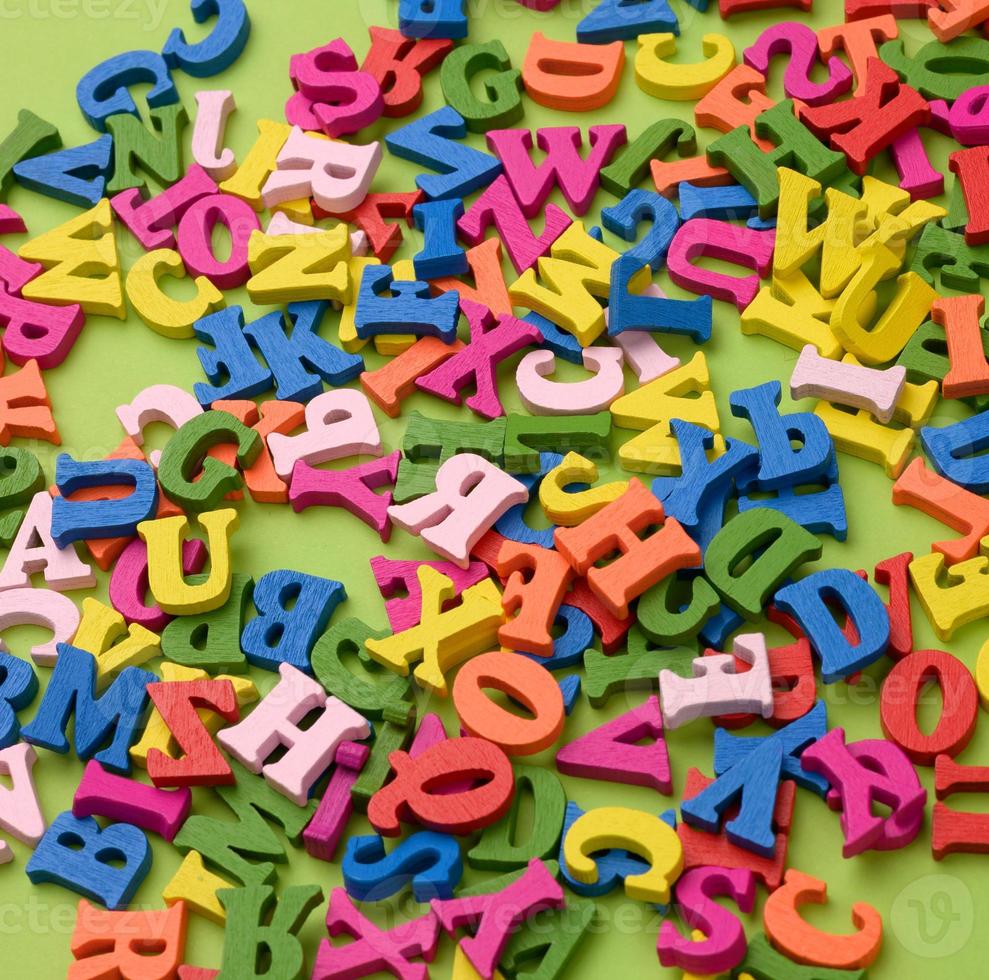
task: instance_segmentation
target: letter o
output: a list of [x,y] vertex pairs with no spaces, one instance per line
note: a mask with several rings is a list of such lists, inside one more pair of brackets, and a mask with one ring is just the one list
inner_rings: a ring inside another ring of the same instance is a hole
[[[516,653],[495,651],[483,654],[472,659],[460,669],[453,687],[453,699],[462,723],[468,733],[499,745],[509,755],[531,755],[550,747],[562,732],[565,716],[562,692],[549,671],[533,660]],[[532,714],[533,718],[521,718],[497,704],[487,694],[485,688],[497,690],[518,702]]]
[[[954,757],[966,746],[972,736],[977,719],[979,700],[976,684],[967,667],[951,654],[937,650],[918,650],[898,661],[887,676],[883,684],[880,701],[880,719],[885,736],[900,746],[914,763],[933,767],[937,755],[944,754]],[[943,701],[941,714],[935,729],[929,734],[924,734],[917,722],[916,707],[924,685],[931,680],[941,688]]]

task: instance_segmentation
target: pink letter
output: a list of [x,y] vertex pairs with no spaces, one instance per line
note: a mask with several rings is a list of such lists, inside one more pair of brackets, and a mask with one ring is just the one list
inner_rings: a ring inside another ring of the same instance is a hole
[[200,166],[193,164],[182,179],[160,194],[144,202],[139,187],[125,190],[111,199],[111,205],[117,216],[148,251],[162,248],[175,249],[176,241],[172,230],[185,212],[200,198],[218,192],[218,186]]
[[747,948],[746,937],[739,918],[712,900],[717,896],[730,896],[745,913],[751,912],[755,898],[755,879],[752,871],[740,868],[699,867],[686,870],[675,885],[675,901],[684,923],[703,932],[706,939],[699,942],[684,938],[669,919],[662,923],[657,945],[660,962],[667,967],[678,967],[693,974],[720,974],[729,972],[744,959]]
[[443,900],[434,899],[429,903],[445,931],[452,936],[457,928],[468,925],[474,927],[474,934],[460,942],[461,948],[481,976],[491,977],[515,926],[543,910],[563,908],[566,904],[562,888],[539,859],[529,861],[526,873],[502,890],[491,894]]
[[[772,681],[764,636],[760,632],[736,636],[732,653],[697,657],[692,662],[693,678],[684,678],[669,670],[661,670],[659,676],[663,718],[668,728],[676,728],[694,719],[733,713],[760,713],[765,719],[773,713],[773,698]],[[736,672],[736,657],[752,666],[746,672]]]
[[[300,806],[306,805],[310,787],[328,768],[341,742],[365,738],[370,734],[370,726],[363,716],[335,697],[328,696],[320,684],[289,664],[283,663],[279,666],[280,680],[248,717],[236,725],[218,732],[218,740],[223,747],[254,773],[263,772],[265,779],[276,789]],[[324,713],[305,731],[297,725],[309,712],[322,707]],[[289,749],[282,758],[268,766],[263,763],[281,745]]]
[[[488,308],[467,300],[461,300],[461,308],[469,320],[471,342],[431,371],[416,380],[416,386],[421,390],[456,404],[465,403],[471,410],[485,418],[492,419],[502,416],[504,412],[498,393],[497,366],[505,359],[522,348],[542,342],[542,335],[537,327],[504,313],[496,319]],[[466,388],[474,387],[475,391],[464,400],[461,393]]]
[[471,548],[511,506],[528,501],[528,492],[523,484],[480,456],[468,453],[455,455],[441,465],[436,473],[436,490],[414,501],[390,507],[388,512],[393,522],[412,534],[419,535],[437,554],[463,568],[468,568]]
[[[773,254],[775,230],[759,231],[732,225],[728,222],[698,218],[684,223],[673,238],[667,257],[667,265],[671,279],[678,285],[693,292],[734,303],[740,311],[751,303],[759,289],[759,279],[769,273]],[[741,278],[696,267],[691,263],[700,257],[711,257],[755,269],[759,274]]]
[[288,481],[297,462],[301,460],[313,465],[355,455],[380,456],[382,450],[380,436],[369,401],[362,393],[348,389],[328,390],[314,398],[306,405],[305,414],[307,432],[296,437],[274,432],[268,436],[268,446],[277,473],[283,480]]
[[283,202],[311,196],[323,210],[336,214],[349,211],[359,206],[365,197],[382,158],[380,142],[358,145],[320,139],[307,134],[295,125],[277,157],[277,169],[269,176],[262,190],[262,199],[266,209]]
[[95,587],[96,578],[90,566],[81,561],[72,544],[60,549],[51,537],[52,499],[46,489],[36,493],[26,512],[19,530],[0,572],[0,591],[30,587],[32,574],[43,572],[48,587],[61,592]]
[[[21,742],[0,751],[0,775],[11,777],[12,786],[9,790],[0,783],[0,829],[10,834],[31,847],[36,846],[45,831],[45,824],[34,785],[32,771],[37,758],[34,748],[29,744]],[[0,865],[10,861],[14,856],[5,841],[0,840]]]
[[320,943],[311,980],[354,980],[382,971],[390,972],[401,980],[428,980],[429,974],[425,965],[409,962],[409,957],[421,957],[430,963],[435,956],[439,938],[439,923],[435,914],[431,911],[425,915],[387,931],[380,929],[356,909],[344,889],[336,888],[331,893],[325,925],[331,937],[347,934],[356,941],[342,946],[335,946],[325,939]]
[[223,147],[223,138],[227,119],[236,106],[233,94],[227,90],[204,91],[194,93],[198,108],[193,132],[191,148],[194,161],[215,181],[221,181],[231,176],[237,167],[233,151]]
[[623,354],[620,349],[612,347],[587,347],[582,352],[583,366],[595,376],[580,382],[557,382],[547,379],[555,372],[556,358],[551,350],[536,350],[526,355],[519,364],[516,373],[516,383],[520,397],[527,410],[534,415],[571,415],[596,413],[607,409],[624,391]]
[[34,662],[40,666],[53,666],[58,658],[57,643],[70,642],[77,630],[80,620],[80,610],[70,599],[49,589],[25,587],[0,591],[0,632],[8,628],[27,624],[40,626],[52,630],[54,635],[50,641],[32,647],[31,654]]
[[[843,728],[837,727],[815,742],[801,756],[801,766],[808,771],[822,774],[833,786],[827,797],[829,805],[841,806],[841,824],[845,837],[843,856],[847,858],[869,849],[892,849],[904,846],[915,838],[920,829],[927,795],[906,755],[894,744],[881,739],[845,744]],[[889,806],[892,812],[885,818],[873,813],[873,800]]]
[[303,843],[306,850],[311,856],[328,862],[333,860],[336,849],[353,809],[351,790],[365,764],[370,752],[369,745],[346,741],[338,746],[334,757],[335,767],[314,816],[303,832]]
[[191,791],[187,786],[174,790],[166,790],[147,785],[126,777],[106,772],[98,762],[91,760],[86,765],[83,778],[77,786],[72,806],[73,815],[79,818],[90,816],[102,816],[112,820],[131,824],[156,833],[171,843],[191,810],[192,797]]

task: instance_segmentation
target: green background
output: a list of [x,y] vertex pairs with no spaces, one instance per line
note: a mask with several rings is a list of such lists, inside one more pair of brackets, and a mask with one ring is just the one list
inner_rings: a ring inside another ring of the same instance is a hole
[[[983,970],[973,911],[988,898],[982,857],[955,854],[939,864],[929,854],[931,770],[921,770],[929,795],[928,818],[918,838],[906,849],[842,860],[839,820],[814,793],[798,790],[788,864],[828,881],[832,905],[807,910],[808,920],[834,931],[848,930],[850,903],[867,899],[881,912],[886,929],[882,955],[870,973],[877,977],[972,975]],[[159,50],[173,26],[182,25],[191,41],[205,35],[180,0],[0,0],[0,132],[8,132],[22,106],[57,124],[67,147],[94,139],[75,103],[74,86],[86,71],[104,59],[132,48]],[[92,316],[65,364],[45,376],[66,452],[83,459],[100,458],[124,436],[113,410],[150,384],[168,382],[188,388],[202,377],[193,341],[167,341],[131,314],[125,322]],[[396,0],[271,0],[249,3],[253,29],[246,51],[230,71],[201,81],[176,72],[175,79],[191,117],[198,88],[230,88],[238,101],[225,140],[241,160],[253,141],[256,118],[283,119],[290,56],[342,35],[362,59],[370,24],[395,25]],[[336,616],[357,615],[376,627],[387,623],[368,563],[370,556],[432,557],[418,541],[397,530],[386,547],[368,528],[341,510],[315,508],[296,516],[288,506],[258,505],[246,499],[233,546],[234,567],[257,578],[271,569],[290,568],[340,579],[350,598]],[[29,850],[15,841],[13,862],[0,868],[0,969],[7,978],[64,976],[77,896],[56,886],[32,887],[23,873]],[[890,481],[879,466],[840,455],[850,529],[847,543],[826,539],[821,565],[872,569],[876,561],[908,549],[920,554],[949,531],[914,510],[893,508]],[[652,910],[615,892],[599,902],[599,914],[568,973],[576,977],[681,975],[658,965],[655,949],[659,918]],[[748,425],[729,416],[728,395],[737,388],[789,377],[797,353],[760,337],[741,337],[735,308],[717,302],[713,337],[705,347],[724,433],[751,440]],[[568,796],[585,808],[619,804],[658,813],[676,804],[689,766],[712,770],[712,726],[703,720],[668,735],[675,796],[603,782],[564,778]],[[509,0],[469,0],[471,41],[500,38],[519,67],[533,31],[569,41],[592,0],[564,0],[554,13],[536,14]],[[632,63],[636,46],[629,42],[621,92],[605,109],[582,115],[551,112],[525,100],[525,127],[623,122],[633,137],[657,117],[692,118],[693,103],[660,103],[636,88]],[[739,17],[724,25],[715,10],[703,14],[673,0],[682,28],[680,61],[700,58],[700,37],[711,31],[728,33],[740,53],[773,20],[794,18],[818,27],[842,20],[840,0],[817,0],[813,16],[787,10]],[[879,737],[878,688],[890,662],[883,660],[856,687],[819,685],[832,725],[844,726],[849,740]],[[77,759],[40,750],[36,776],[47,820],[68,809],[83,768]],[[338,865],[311,860],[302,849],[288,845],[289,861],[279,869],[278,884],[318,882],[326,893],[341,882]],[[43,232],[79,212],[16,186],[7,201],[24,215],[32,233]],[[180,852],[153,837],[154,865],[134,900],[142,908],[161,906],[160,892],[180,863]],[[186,962],[219,967],[223,934],[217,925],[192,915]],[[629,692],[596,713],[582,700],[567,722],[566,741],[642,702],[643,693]],[[417,167],[386,155],[372,190],[412,189]],[[971,667],[987,630],[979,622],[959,631],[948,647]],[[324,903],[303,928],[308,974],[323,930]],[[417,395],[403,405],[440,417],[470,416],[435,399]],[[986,760],[989,738],[984,723],[958,761],[977,765]],[[387,451],[398,447],[405,422],[375,411]],[[909,54],[930,37],[924,23],[906,20],[900,27]],[[917,602],[913,603],[917,648],[939,647]],[[518,355],[501,367],[501,389],[507,409],[518,408],[512,377]],[[934,165],[945,171],[949,140],[924,132]],[[209,790],[196,789],[195,811],[230,816]],[[422,113],[443,105],[436,71],[426,80]],[[23,627],[4,635],[11,649],[26,657],[34,633]],[[448,976],[454,945],[444,937],[432,974]],[[123,228],[117,235],[125,268],[141,253]],[[695,350],[691,342],[670,336],[663,345],[686,361]],[[936,691],[922,706],[923,723],[932,726],[941,702]],[[601,191],[584,221],[590,227],[613,198]],[[385,120],[360,134],[361,140],[378,138],[403,120]],[[781,97],[782,58],[771,66],[770,95]],[[434,698],[419,709],[441,711],[452,733],[453,710]],[[243,304],[248,321],[261,314],[238,289],[227,300]],[[756,910],[745,918],[747,932],[760,930],[763,888]],[[399,257],[411,256],[418,247],[419,234],[409,230]],[[52,476],[56,447],[38,444],[48,475]],[[958,408],[940,404],[934,422],[963,417]],[[155,425],[147,434],[150,446],[161,446],[168,431]],[[262,692],[273,686],[274,674],[251,671]],[[985,801],[954,797],[952,807],[978,809]],[[408,893],[387,905],[415,914]],[[682,295],[663,272],[655,280],[673,295]],[[189,283],[168,281],[175,295],[189,295]],[[369,832],[364,818],[353,819],[350,833]],[[885,159],[876,172],[887,179],[896,178]],[[784,641],[778,629],[768,628],[770,641]],[[567,365],[561,376],[577,378],[581,373]],[[552,767],[551,751],[534,760]],[[22,713],[22,722],[32,717],[37,703]],[[700,131],[702,146],[717,134]],[[383,363],[371,350],[368,366]],[[617,430],[614,446],[630,434]],[[5,239],[14,248],[22,235]],[[481,880],[468,869],[467,882]]]

